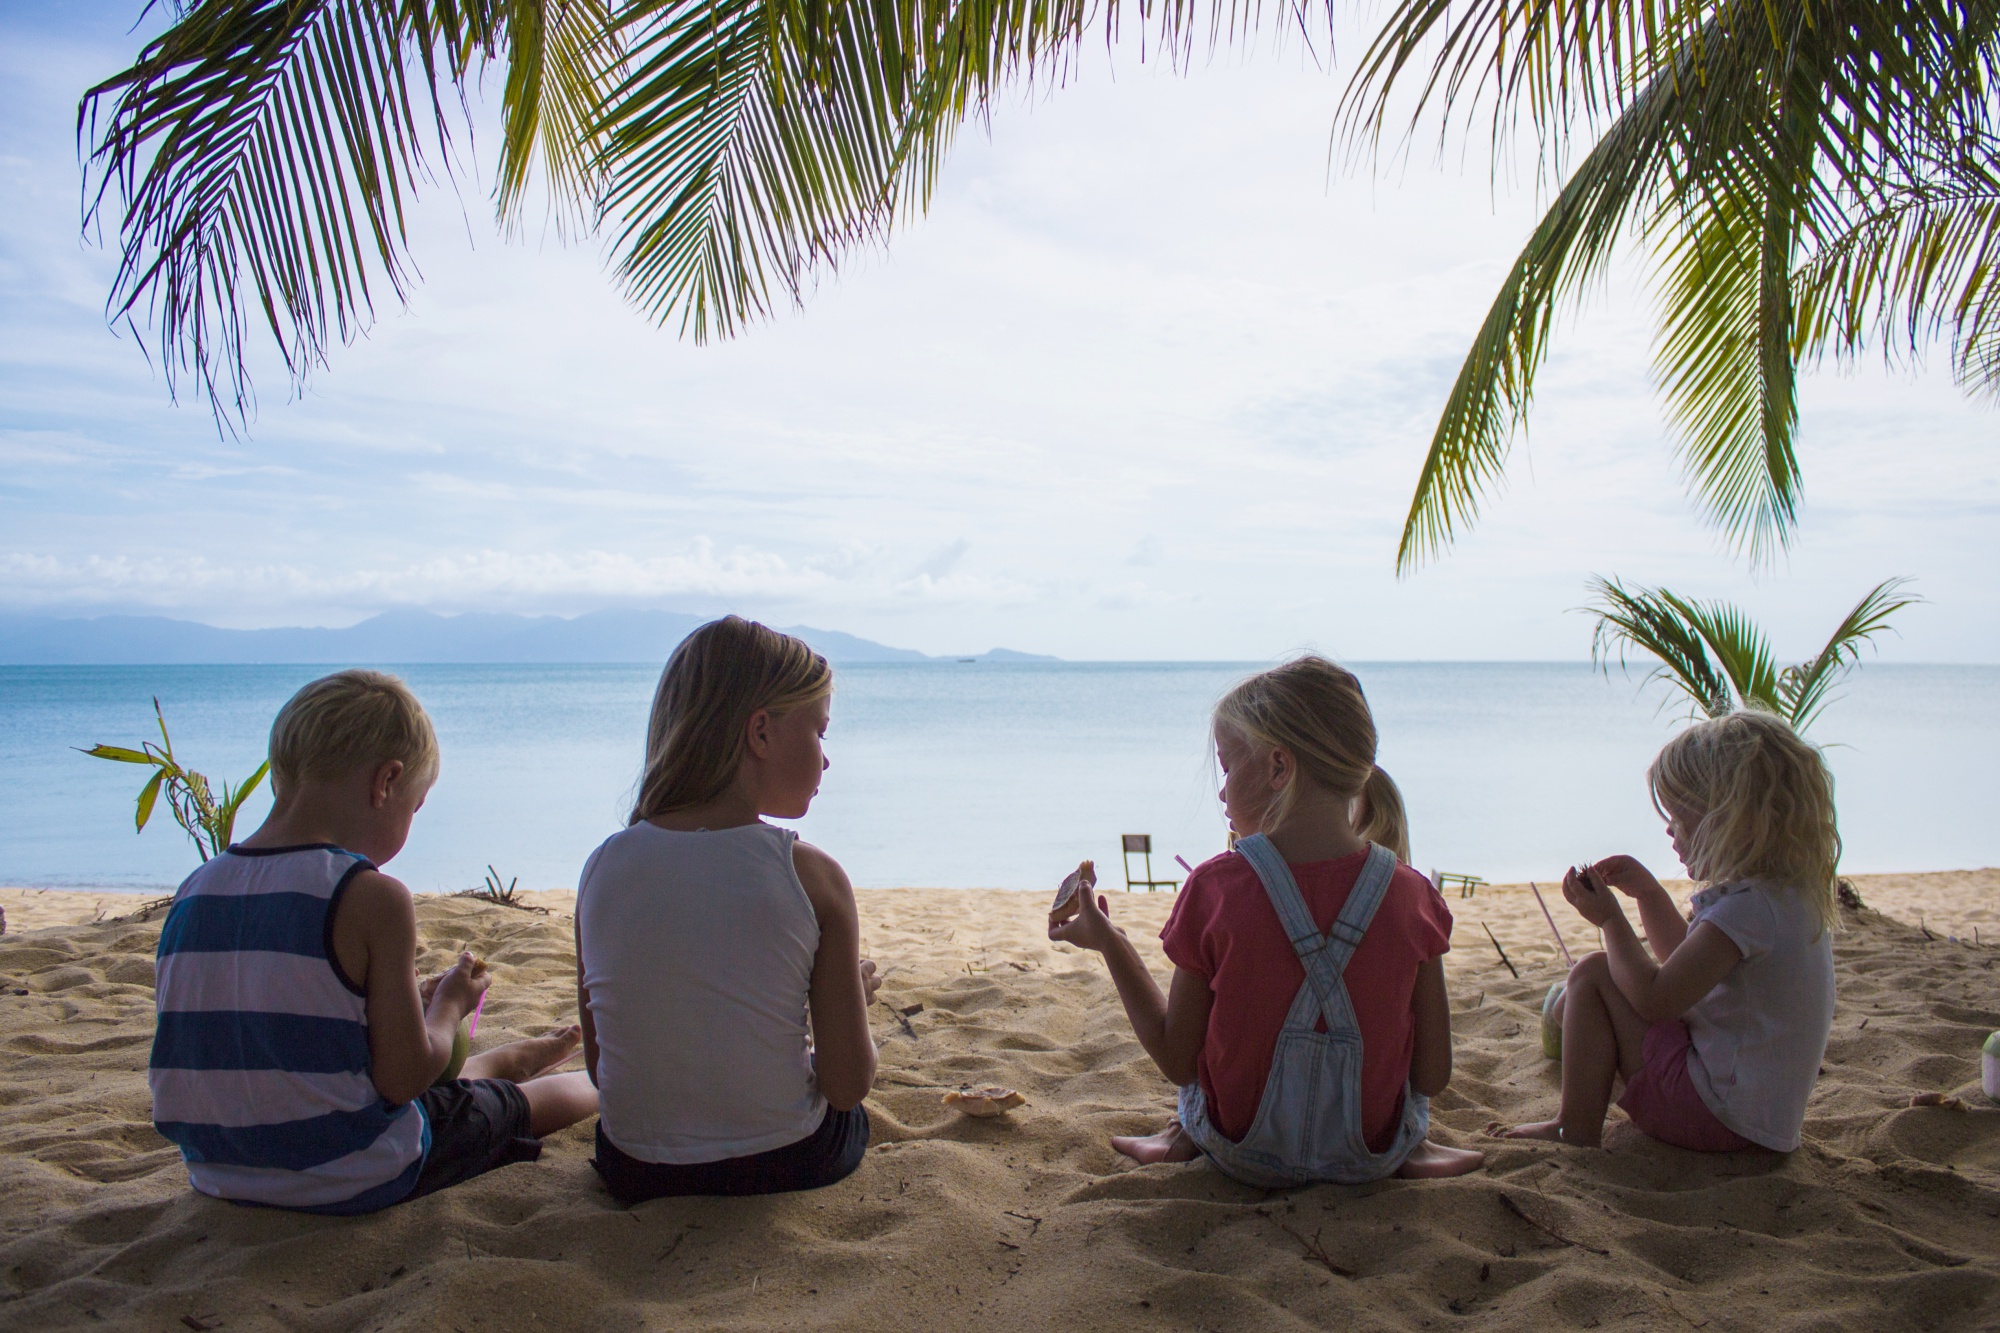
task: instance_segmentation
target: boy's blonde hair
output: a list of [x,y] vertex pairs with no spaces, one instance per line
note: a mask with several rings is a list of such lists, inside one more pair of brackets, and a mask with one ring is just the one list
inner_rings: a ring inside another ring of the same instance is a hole
[[1649,767],[1648,780],[1656,810],[1669,819],[1683,812],[1696,823],[1683,832],[1690,846],[1689,873],[1708,884],[1756,878],[1803,894],[1824,931],[1840,929],[1835,877],[1842,844],[1837,828],[1832,777],[1818,748],[1801,738],[1785,721],[1766,711],[1741,710],[1695,724],[1669,741]]
[[[1292,754],[1298,773],[1340,797],[1363,797],[1365,810],[1356,828],[1363,837],[1386,846],[1407,862],[1409,851],[1407,823],[1400,794],[1387,774],[1374,765],[1378,735],[1361,686],[1354,674],[1319,656],[1307,655],[1242,681],[1219,701],[1212,716],[1215,729],[1229,729],[1259,745],[1282,748]],[[1281,823],[1296,801],[1297,781],[1279,793],[1262,818],[1268,828]]]
[[435,779],[441,762],[432,723],[414,695],[398,677],[371,670],[350,669],[317,679],[300,688],[281,708],[271,727],[268,755],[274,796],[306,777],[337,778],[358,767],[399,760],[415,781],[427,784]]
[[834,676],[826,659],[801,640],[733,615],[700,626],[677,647],[662,673],[650,716],[645,768],[630,824],[720,797],[734,779],[745,754],[747,721],[759,709],[781,714],[831,694]]

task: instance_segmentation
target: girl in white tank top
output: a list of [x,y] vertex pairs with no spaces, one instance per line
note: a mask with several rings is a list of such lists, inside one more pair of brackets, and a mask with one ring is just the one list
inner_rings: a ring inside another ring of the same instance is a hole
[[645,775],[630,825],[601,844],[583,870],[577,913],[579,1004],[589,1070],[601,1093],[596,1166],[614,1195],[627,1203],[664,1195],[764,1193],[829,1184],[855,1169],[867,1144],[867,1119],[859,1104],[872,1084],[876,1056],[865,1012],[878,984],[873,963],[859,957],[859,929],[851,887],[836,861],[762,817],[797,818],[806,813],[827,763],[820,744],[829,718],[832,678],[825,660],[798,640],[731,616],[696,630],[669,660],[653,705]]

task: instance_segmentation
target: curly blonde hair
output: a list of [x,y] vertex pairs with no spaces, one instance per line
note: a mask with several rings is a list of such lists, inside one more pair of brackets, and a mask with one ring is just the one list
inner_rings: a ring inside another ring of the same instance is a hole
[[1690,845],[1689,873],[1704,883],[1757,879],[1804,895],[1823,931],[1841,929],[1836,894],[1837,867],[1842,845],[1836,822],[1833,779],[1818,748],[1803,739],[1783,719],[1764,711],[1740,710],[1693,725],[1668,742],[1647,771],[1653,802],[1664,818],[1693,820],[1685,832]]

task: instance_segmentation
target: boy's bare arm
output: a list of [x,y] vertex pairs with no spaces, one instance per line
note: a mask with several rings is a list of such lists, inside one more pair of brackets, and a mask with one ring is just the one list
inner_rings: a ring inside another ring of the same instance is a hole
[[1436,1096],[1448,1086],[1452,1071],[1453,1059],[1449,1003],[1441,956],[1420,963],[1413,991],[1414,1038],[1409,1080],[1411,1087],[1424,1096]]
[[861,1103],[873,1085],[878,1059],[867,1017],[872,966],[865,967],[859,953],[860,938],[858,914],[850,882],[838,862],[822,851],[802,842],[794,844],[794,866],[818,918],[821,936],[809,985],[809,999],[819,1091],[836,1110],[846,1111]]
[[474,979],[463,961],[442,976],[426,1011],[415,970],[417,935],[413,900],[405,885],[377,871],[363,871],[349,883],[336,908],[333,933],[336,954],[347,977],[366,994],[373,1082],[385,1100],[399,1104],[416,1099],[437,1077],[450,1059],[456,1025],[470,1010],[485,987],[485,978]]

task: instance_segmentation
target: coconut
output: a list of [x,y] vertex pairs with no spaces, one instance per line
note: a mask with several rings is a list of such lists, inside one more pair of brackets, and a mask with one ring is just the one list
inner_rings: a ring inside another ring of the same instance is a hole
[[1566,988],[1566,981],[1558,980],[1551,985],[1546,995],[1542,1009],[1540,1031],[1541,1047],[1546,1058],[1559,1062],[1562,1057],[1562,1022],[1558,1007]]

